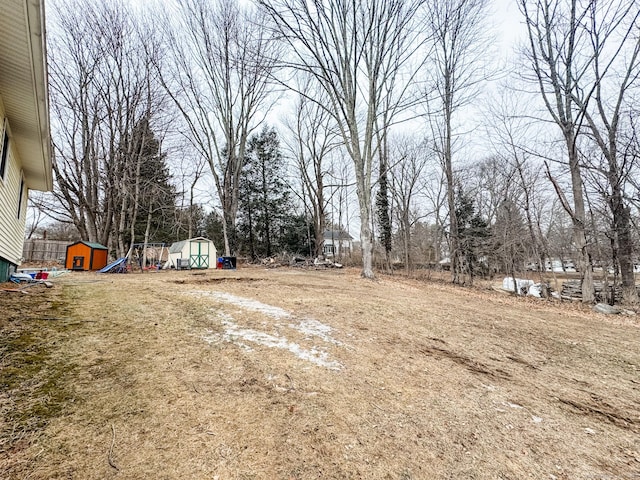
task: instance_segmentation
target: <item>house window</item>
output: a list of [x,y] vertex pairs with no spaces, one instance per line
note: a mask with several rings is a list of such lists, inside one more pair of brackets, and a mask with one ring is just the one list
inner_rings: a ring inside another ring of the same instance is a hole
[[17,216],[19,220],[21,217],[21,212],[23,199],[24,193],[24,177],[22,177],[21,180],[19,193],[18,204],[18,209]]
[[326,254],[332,255],[335,254],[335,246],[332,244],[325,244],[323,247],[323,253]]
[[4,181],[5,177],[6,169],[8,160],[9,140],[7,129],[5,126],[2,144],[2,149],[0,152],[0,179]]

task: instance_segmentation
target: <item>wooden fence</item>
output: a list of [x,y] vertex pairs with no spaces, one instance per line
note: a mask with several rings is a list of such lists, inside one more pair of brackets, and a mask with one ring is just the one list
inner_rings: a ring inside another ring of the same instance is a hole
[[33,239],[28,239],[24,241],[23,254],[23,258],[25,262],[50,261],[59,261],[64,262],[67,246],[74,242],[68,241]]

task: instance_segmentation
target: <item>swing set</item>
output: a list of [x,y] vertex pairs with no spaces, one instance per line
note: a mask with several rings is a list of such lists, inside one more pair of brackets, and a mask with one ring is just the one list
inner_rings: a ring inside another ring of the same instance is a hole
[[128,252],[124,257],[120,258],[103,268],[99,273],[125,273],[133,271],[137,267],[141,272],[148,271],[158,271],[162,269],[163,263],[168,260],[169,250],[165,243],[133,243]]
[[[168,259],[169,250],[164,243],[135,243],[131,246],[129,258],[132,271],[134,268],[134,264],[138,267],[140,271],[158,271],[162,269],[163,263],[167,261]],[[166,250],[166,256],[164,255]]]

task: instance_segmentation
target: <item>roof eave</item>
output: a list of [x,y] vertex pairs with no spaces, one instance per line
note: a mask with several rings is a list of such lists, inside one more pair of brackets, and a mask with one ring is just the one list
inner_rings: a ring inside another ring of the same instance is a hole
[[28,0],[25,3],[29,43],[30,42],[32,81],[39,136],[38,143],[42,164],[41,176],[28,182],[30,188],[45,191],[51,191],[53,187],[49,116],[49,101],[47,77],[46,50],[44,14],[44,2]]

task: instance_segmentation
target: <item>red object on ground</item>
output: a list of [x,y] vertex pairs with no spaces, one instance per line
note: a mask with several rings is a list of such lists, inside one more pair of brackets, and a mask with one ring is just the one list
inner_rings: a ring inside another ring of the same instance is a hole
[[48,277],[48,272],[38,272],[36,275],[35,279],[38,280],[46,280]]

